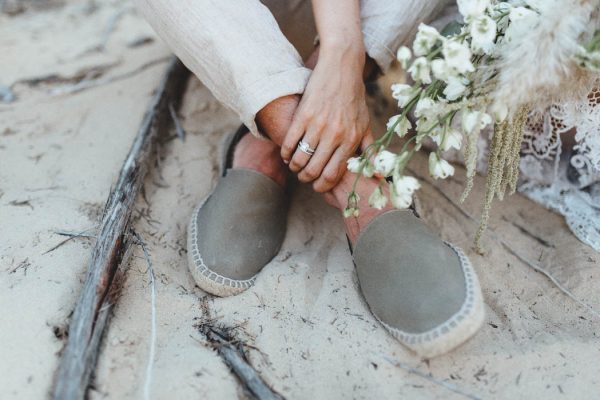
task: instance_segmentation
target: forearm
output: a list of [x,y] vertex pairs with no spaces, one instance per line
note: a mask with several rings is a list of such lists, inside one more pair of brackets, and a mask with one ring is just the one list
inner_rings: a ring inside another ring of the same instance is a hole
[[320,40],[320,58],[334,56],[337,58],[342,57],[347,61],[353,61],[360,70],[364,67],[365,57],[365,49],[361,29],[359,0],[348,0],[343,2],[327,0],[312,0],[313,9],[316,25]]

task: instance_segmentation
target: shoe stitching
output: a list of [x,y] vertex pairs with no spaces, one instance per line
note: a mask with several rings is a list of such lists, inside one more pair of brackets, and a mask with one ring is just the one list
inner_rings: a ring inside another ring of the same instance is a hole
[[202,276],[210,280],[216,284],[233,288],[240,288],[247,289],[253,285],[256,279],[256,276],[246,280],[237,280],[228,278],[213,271],[207,267],[202,258],[197,243],[198,243],[197,218],[200,210],[210,196],[209,194],[194,211],[190,224],[191,224],[190,230],[192,238],[191,239],[192,249],[189,250],[192,252],[192,260],[194,261],[195,267]]
[[448,242],[443,242],[447,245],[456,253],[459,258],[465,279],[466,297],[460,310],[452,316],[445,322],[430,330],[422,333],[415,334],[405,332],[397,328],[395,328],[384,322],[378,317],[374,315],[377,320],[399,340],[404,343],[410,345],[436,341],[441,337],[449,335],[459,324],[462,321],[471,315],[475,309],[476,305],[476,297],[479,297],[478,287],[478,283],[475,272],[469,259],[460,248]]

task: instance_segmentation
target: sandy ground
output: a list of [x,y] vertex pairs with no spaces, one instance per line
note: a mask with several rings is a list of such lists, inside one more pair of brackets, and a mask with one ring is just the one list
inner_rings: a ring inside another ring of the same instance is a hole
[[[323,398],[409,398],[413,399],[494,398],[594,398],[600,391],[600,318],[562,293],[548,278],[532,269],[532,264],[543,269],[595,311],[600,310],[600,256],[574,238],[561,218],[516,194],[496,206],[485,242],[488,253],[480,257],[471,249],[482,197],[477,191],[463,204],[458,203],[465,172],[445,182],[425,182],[419,198],[419,210],[428,224],[469,253],[480,277],[486,302],[487,321],[476,337],[453,353],[433,360],[421,360],[389,337],[371,315],[361,297],[339,214],[303,185],[295,186],[285,242],[279,256],[263,269],[255,287],[237,297],[221,299],[208,296],[194,285],[186,266],[185,230],[192,207],[208,193],[218,177],[217,165],[221,139],[239,124],[235,116],[221,107],[196,79],[190,82],[180,114],[187,135],[185,143],[165,132],[153,169],[136,204],[135,227],[148,246],[156,278],[157,343],[150,386],[151,398],[246,398],[242,387],[195,327],[209,316],[225,326],[236,327],[235,336],[253,346],[248,350],[252,364],[275,390],[290,399]],[[0,104],[0,381],[0,399],[40,399],[48,396],[70,315],[84,278],[93,239],[74,239],[49,252],[64,239],[55,231],[94,232],[104,203],[170,53],[127,2],[72,2],[40,10],[33,9],[15,16],[0,15],[0,85],[12,87],[16,101]],[[90,399],[143,398],[150,344],[151,310],[148,265],[140,249],[136,249],[129,265],[120,298],[104,340]],[[426,177],[426,159],[420,156],[413,166],[415,175]],[[381,130],[389,109],[375,114],[375,128]],[[84,90],[69,93],[75,83]]]

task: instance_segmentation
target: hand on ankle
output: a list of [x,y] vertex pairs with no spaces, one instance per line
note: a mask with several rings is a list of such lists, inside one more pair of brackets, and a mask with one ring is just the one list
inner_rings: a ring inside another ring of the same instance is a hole
[[296,94],[281,97],[276,99],[269,103],[258,112],[255,119],[260,131],[270,138],[279,148],[282,144],[298,105],[300,101],[300,95]]

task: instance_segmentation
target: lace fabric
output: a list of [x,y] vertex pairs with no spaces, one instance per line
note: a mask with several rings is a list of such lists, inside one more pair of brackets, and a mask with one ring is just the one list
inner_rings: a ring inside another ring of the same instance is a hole
[[526,126],[521,152],[519,191],[531,199],[563,215],[569,227],[580,240],[600,252],[600,79],[589,95],[581,100],[552,106],[545,113],[531,115]]
[[[600,78],[589,95],[579,101],[553,105],[543,112],[531,113],[525,127],[523,143],[521,148],[520,175],[517,190],[530,199],[564,216],[569,227],[578,239],[600,252]],[[488,128],[487,132],[483,132],[478,143],[477,172],[486,174],[489,145],[493,130]],[[464,156],[459,151],[450,151],[444,154],[449,161],[463,162]]]

